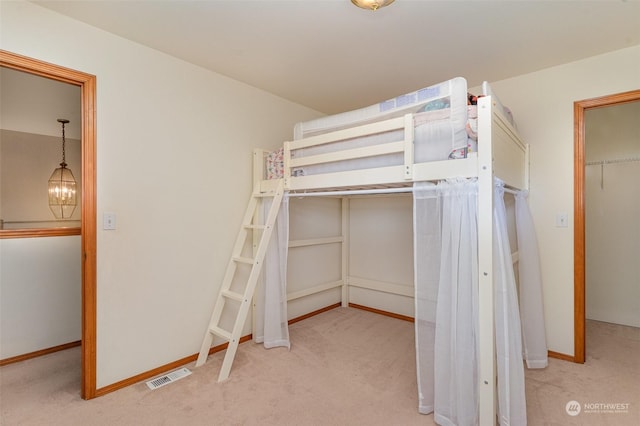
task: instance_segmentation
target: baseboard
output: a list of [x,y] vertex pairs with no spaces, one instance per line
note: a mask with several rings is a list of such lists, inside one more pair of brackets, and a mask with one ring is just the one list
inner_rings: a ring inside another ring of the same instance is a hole
[[[109,385],[96,390],[96,398],[153,377],[180,367],[197,360],[198,354],[194,354],[164,365],[121,381]],[[414,318],[407,316],[352,303],[348,303],[350,308],[358,309],[402,320],[410,322],[414,322]],[[336,303],[301,316],[292,319],[288,321],[289,325],[331,310],[340,307],[342,303]],[[548,351],[549,358],[550,357],[574,362],[574,357],[566,354]],[[212,347],[209,352],[209,355],[225,350],[229,344],[227,343]],[[252,334],[240,338],[240,344],[252,339]]]
[[[197,360],[199,354],[194,354],[131,377],[96,390],[96,397],[102,396],[115,391],[154,377],[180,367]],[[341,304],[337,303],[290,320],[287,322],[291,324],[341,306]],[[228,342],[212,347],[209,351],[209,355],[225,350],[228,346]],[[239,343],[243,343],[252,339],[252,335],[251,334],[241,337]]]
[[303,320],[317,315],[328,311],[339,307],[341,306],[341,303],[336,303],[309,313],[292,319],[288,321],[289,326],[290,325]]
[[7,358],[0,360],[0,366],[2,366],[27,360],[49,354],[68,349],[75,347],[81,346],[81,340],[72,342],[32,352],[25,354]]
[[548,356],[552,358],[568,361],[572,362],[576,362],[574,356],[569,355],[552,351],[548,351]]
[[[129,378],[98,389],[96,391],[96,397],[102,396],[115,391],[167,372],[197,360],[198,354],[194,354],[164,365]],[[414,322],[415,318],[357,304],[349,303],[350,308],[358,309],[410,322]],[[341,303],[336,303],[301,316],[292,319],[288,321],[289,325],[328,311],[340,307]],[[548,352],[549,357],[570,361],[574,361],[573,357],[568,355],[551,351]],[[229,344],[227,343],[212,347],[209,352],[209,355],[225,350]],[[252,339],[252,334],[241,337],[240,344]],[[15,357],[0,361],[1,362],[9,361],[19,357]],[[74,342],[70,347],[79,345],[81,342]],[[67,349],[58,346],[58,350]]]
[[349,303],[349,307],[353,308],[367,311],[386,316],[410,322],[415,322],[414,318],[407,316],[386,311],[357,304]]
[[[350,307],[367,311],[382,315],[391,317],[411,322],[415,322],[414,318],[378,309],[356,304],[349,303],[349,307]],[[573,362],[576,362],[574,356],[569,355],[552,351],[548,351],[548,356],[552,358]]]
[[[96,391],[96,396],[101,396],[134,384],[147,379],[151,378],[189,363],[197,360],[199,354],[197,353],[186,357],[145,372],[121,381],[112,384],[98,389]],[[209,350],[209,355],[225,350],[228,346],[228,342],[220,345],[214,346]],[[240,338],[239,343],[243,343],[252,339],[252,335],[250,334]]]

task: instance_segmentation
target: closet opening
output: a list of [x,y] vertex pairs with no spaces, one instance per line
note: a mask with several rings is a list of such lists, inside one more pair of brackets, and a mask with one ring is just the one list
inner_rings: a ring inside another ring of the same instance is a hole
[[[586,192],[587,167],[592,167],[596,164],[586,157],[586,116],[588,111],[606,107],[617,106],[640,101],[640,90],[627,92],[574,102],[574,359],[575,363],[584,363],[586,358],[586,323],[587,311],[586,306],[587,249],[586,226]],[[606,165],[603,159],[600,163],[602,173],[600,179],[604,178]],[[633,160],[634,156],[625,156],[619,160]],[[608,164],[614,164],[611,160]]]

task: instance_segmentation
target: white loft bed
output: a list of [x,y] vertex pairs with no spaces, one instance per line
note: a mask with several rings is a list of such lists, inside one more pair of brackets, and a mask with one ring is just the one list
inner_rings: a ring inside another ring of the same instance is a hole
[[[495,177],[503,182],[507,192],[528,189],[529,148],[519,136],[507,109],[503,107],[487,83],[483,84],[483,96],[477,100],[477,143],[468,137],[476,132],[467,132],[468,116],[466,79],[455,79],[360,110],[298,124],[295,130],[295,140],[284,143],[283,149],[275,155],[261,150],[254,150],[254,197],[272,194],[283,187],[285,192],[299,196],[345,196],[410,191],[416,182],[436,182],[463,178],[477,182],[477,273],[478,281],[477,308],[478,360],[477,371],[478,423],[484,425],[496,423],[496,335],[494,317],[495,300],[494,295],[494,225]],[[405,288],[380,288],[385,284],[374,282],[350,282],[343,267],[342,280],[315,286],[286,296],[291,300],[336,288],[342,288],[342,306],[348,306],[349,284],[407,296]],[[435,151],[424,147],[435,140],[438,147]],[[292,244],[314,244],[314,241],[300,241]],[[282,164],[278,165],[278,156],[282,156]],[[332,241],[315,241],[319,245]],[[503,417],[501,423],[506,423],[508,417]],[[546,343],[544,353],[546,365]]]
[[[283,154],[284,167],[283,174],[285,190],[292,191],[332,190],[340,188],[405,186],[418,181],[434,181],[455,177],[482,178],[485,172],[494,174],[512,188],[526,189],[528,182],[528,149],[513,127],[508,110],[504,108],[487,83],[483,84],[484,99],[479,97],[477,109],[477,136],[484,144],[479,152],[475,152],[475,144],[469,139],[465,128],[468,121],[467,91],[466,80],[460,77],[363,109],[298,124],[295,129],[296,140],[284,143]],[[471,150],[466,157],[452,161],[447,158],[452,151],[472,145]],[[260,182],[261,191],[271,191],[277,184],[272,178]],[[423,111],[433,104],[451,107]],[[479,164],[488,160],[487,169],[479,168]],[[386,108],[388,104],[400,105],[394,108]],[[427,148],[437,144],[435,151]],[[408,98],[414,101],[400,100]]]

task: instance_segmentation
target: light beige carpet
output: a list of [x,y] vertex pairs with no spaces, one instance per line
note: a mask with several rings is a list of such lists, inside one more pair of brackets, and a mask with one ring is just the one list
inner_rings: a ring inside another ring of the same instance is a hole
[[[216,383],[223,353],[213,355],[203,367],[193,369],[193,364],[186,365],[194,374],[176,382],[155,390],[149,390],[143,382],[90,401],[82,401],[79,396],[80,351],[76,348],[0,368],[0,422],[3,426],[24,425],[198,425],[433,425],[433,417],[417,414],[413,324],[355,309],[339,308],[291,325],[292,349],[265,349],[250,342],[240,345],[229,381]],[[584,366],[554,359],[546,370],[527,371],[527,394],[529,425],[639,425],[640,337],[638,329],[589,322],[588,359]],[[573,399],[584,405],[591,403],[629,403],[627,413],[581,413],[574,417],[568,415],[564,407]]]

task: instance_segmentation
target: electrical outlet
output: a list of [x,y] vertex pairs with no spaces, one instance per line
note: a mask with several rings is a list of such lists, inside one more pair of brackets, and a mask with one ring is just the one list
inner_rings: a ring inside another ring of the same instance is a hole
[[116,228],[116,214],[114,213],[104,213],[103,216],[103,229],[106,230],[115,230]]
[[566,213],[558,213],[556,216],[556,227],[560,227],[565,228],[563,227],[568,227],[568,214]]

